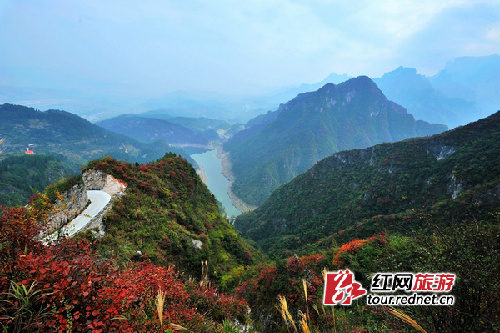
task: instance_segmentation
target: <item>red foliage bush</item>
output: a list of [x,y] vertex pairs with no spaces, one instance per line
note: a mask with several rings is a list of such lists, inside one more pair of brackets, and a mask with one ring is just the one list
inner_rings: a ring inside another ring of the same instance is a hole
[[354,254],[357,253],[367,242],[368,244],[368,240],[353,239],[349,242],[341,246],[338,250],[333,260],[333,265],[341,269],[344,265],[344,263],[341,258],[343,252],[344,253]]
[[302,271],[303,265],[302,261],[296,256],[291,256],[287,261],[286,265],[287,269],[291,272],[297,273],[301,271]]
[[366,239],[354,239],[340,247],[337,252],[333,259],[333,265],[338,268],[343,268],[345,264],[342,259],[342,254],[347,253],[353,255],[355,254],[365,245],[372,242],[378,242],[382,244],[387,242],[387,236],[382,233],[375,236],[370,237]]
[[[126,269],[119,269],[113,260],[99,258],[92,249],[92,244],[87,241],[62,240],[54,245],[44,246],[37,240],[40,228],[37,223],[36,214],[23,208],[5,210],[0,219],[0,294],[7,295],[7,299],[0,300],[0,324],[13,330],[54,332],[73,331],[98,332],[159,332],[173,324],[179,324],[196,331],[213,331],[217,323],[226,318],[242,318],[246,315],[247,307],[245,300],[239,297],[220,294],[214,289],[195,284],[187,286],[173,267],[168,268],[156,266],[148,262],[144,262],[132,265]],[[163,313],[163,329],[158,316],[155,300],[160,288],[165,294]],[[33,290],[25,295],[15,295],[13,284],[26,286],[26,290],[33,286]]]

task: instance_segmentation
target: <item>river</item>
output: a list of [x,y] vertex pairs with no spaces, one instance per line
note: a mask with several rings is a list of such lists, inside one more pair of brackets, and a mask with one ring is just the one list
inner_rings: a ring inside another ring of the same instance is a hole
[[232,203],[227,192],[230,184],[229,180],[225,178],[221,172],[222,166],[221,161],[217,156],[217,150],[213,149],[203,153],[193,154],[190,155],[203,169],[206,176],[206,184],[208,188],[222,204],[229,216],[242,214]]

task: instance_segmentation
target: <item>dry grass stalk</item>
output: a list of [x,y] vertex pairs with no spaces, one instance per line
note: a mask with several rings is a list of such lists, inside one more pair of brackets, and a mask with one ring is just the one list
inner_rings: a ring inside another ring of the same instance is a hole
[[278,297],[280,305],[278,309],[287,325],[287,329],[289,326],[289,322],[290,322],[295,332],[298,332],[297,328],[290,313],[289,314],[288,305],[285,297],[280,295]]
[[[306,311],[306,321],[308,317],[309,319],[309,315],[308,298],[307,281],[304,279],[302,279],[302,283],[305,297]],[[307,322],[306,323],[307,325]]]
[[310,331],[308,327],[307,320],[307,315],[301,312],[300,315],[301,318],[300,321],[299,320],[303,333],[310,333]]
[[163,327],[163,314],[165,295],[160,287],[156,296],[156,300],[155,301],[158,314],[159,322],[160,320],[161,327]]
[[305,297],[306,303],[308,299],[307,284],[307,283],[305,279],[302,279],[302,283],[304,291]]
[[175,330],[178,331],[189,331],[188,329],[179,325],[175,324],[170,324],[170,327]]
[[[319,317],[320,315],[319,310],[317,305],[315,304],[313,304],[313,308],[316,312]],[[322,309],[324,315],[325,313],[324,307],[323,306]]]
[[200,283],[200,287],[204,287],[208,286],[208,260],[207,262],[206,260],[201,262],[202,266],[202,274]]
[[335,306],[332,306],[332,313],[333,323],[334,329],[334,333],[337,333],[336,323],[335,310]]
[[426,333],[426,331],[413,319],[402,311],[394,308],[390,308],[389,312],[400,319],[404,322],[410,325],[421,332]]

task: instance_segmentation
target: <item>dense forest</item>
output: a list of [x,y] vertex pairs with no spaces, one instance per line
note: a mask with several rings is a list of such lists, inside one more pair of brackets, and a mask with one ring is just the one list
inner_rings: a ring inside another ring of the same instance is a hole
[[[338,241],[344,241],[355,236],[367,236],[379,230],[389,230],[408,234],[426,227],[418,222],[420,215],[430,215],[445,224],[462,219],[471,206],[483,217],[498,208],[497,193],[500,182],[500,162],[498,152],[500,148],[500,111],[487,118],[432,137],[407,140],[395,143],[378,145],[365,149],[339,152],[319,162],[309,170],[275,191],[271,197],[255,211],[239,216],[235,224],[247,236],[255,240],[266,250],[282,257],[285,253],[310,249],[312,244],[328,244],[332,234],[337,234]],[[340,230],[346,230],[345,236],[338,236]]]
[[64,156],[44,155],[22,155],[20,156],[10,156],[0,161],[0,205],[5,206],[18,206],[25,205],[30,196],[34,194],[38,191],[42,191],[49,185],[56,182],[69,174],[77,174],[80,170],[75,166],[71,167],[71,165]]
[[[411,139],[396,143],[379,145],[366,149],[340,152],[317,163],[314,167],[274,192],[262,206],[237,218],[235,224],[244,234],[257,242],[275,261],[262,267],[238,288],[253,309],[252,314],[264,332],[287,332],[282,323],[292,325],[290,321],[279,322],[282,312],[269,304],[276,304],[278,298],[286,304],[295,321],[299,322],[301,313],[308,313],[308,326],[314,332],[351,331],[397,332],[413,331],[409,327],[428,332],[494,332],[500,329],[498,295],[500,285],[496,276],[500,271],[500,211],[500,175],[498,155],[500,138],[500,111],[486,119],[429,138]],[[323,270],[333,271],[346,268],[355,272],[357,281],[368,287],[374,272],[454,272],[458,279],[453,291],[457,301],[451,307],[365,307],[363,301],[342,311],[322,307]],[[268,319],[271,312],[275,321]]]

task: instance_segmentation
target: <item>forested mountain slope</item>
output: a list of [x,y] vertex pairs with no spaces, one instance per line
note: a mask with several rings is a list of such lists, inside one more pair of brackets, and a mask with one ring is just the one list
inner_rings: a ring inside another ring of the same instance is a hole
[[[173,152],[184,156],[191,164],[197,164],[183,150],[170,146],[162,141],[151,143],[142,143],[124,135],[120,135],[104,129],[74,114],[59,110],[40,111],[20,105],[2,104],[0,108],[0,204],[7,205],[24,205],[30,196],[37,191],[41,191],[48,185],[59,180],[63,176],[79,173],[79,168],[92,159],[108,156],[132,162],[148,162],[159,158],[167,152]],[[35,155],[23,155],[28,148],[33,151]]]
[[178,268],[194,276],[201,276],[201,262],[207,261],[209,277],[219,282],[234,268],[259,262],[263,257],[253,247],[249,245],[221,215],[215,198],[198,176],[194,168],[184,159],[174,154],[166,154],[162,159],[142,165],[132,164],[109,158],[91,161],[87,168],[100,170],[127,184],[127,190],[124,196],[115,201],[111,210],[103,220],[106,233],[99,246],[102,252],[108,255],[142,260],[141,255],[146,256],[157,264],[168,265],[175,264]]
[[488,214],[500,205],[500,116],[499,111],[492,116],[432,137],[411,139],[395,143],[380,144],[366,149],[343,151],[324,159],[292,181],[276,190],[268,200],[256,210],[238,217],[235,224],[245,235],[253,239],[266,250],[278,255],[285,255],[287,251],[305,251],[315,246],[331,246],[332,238],[341,241],[373,234],[381,230],[389,230],[402,233],[421,232],[427,227],[420,222],[430,216],[433,223],[449,225],[472,214],[475,219]]
[[69,168],[64,164],[65,158],[61,156],[41,155],[25,155],[21,156],[10,156],[0,161],[0,206],[24,206],[29,198],[36,191],[42,191],[49,185],[72,173],[77,173],[77,170]]
[[232,187],[233,192],[245,202],[255,205],[261,204],[278,186],[289,181],[312,166],[315,162],[340,150],[368,147],[377,143],[397,141],[410,137],[430,135],[441,132],[447,128],[443,125],[434,125],[421,121],[417,121],[400,106],[388,100],[370,78],[362,76],[337,85],[329,84],[314,92],[300,94],[294,99],[283,105],[274,113],[269,113],[261,123],[235,135],[223,148],[228,151],[233,173],[236,178]]

